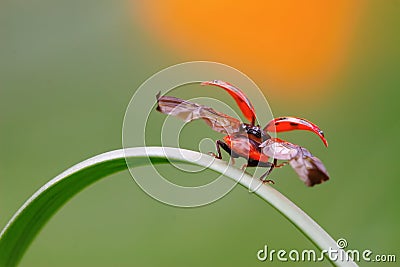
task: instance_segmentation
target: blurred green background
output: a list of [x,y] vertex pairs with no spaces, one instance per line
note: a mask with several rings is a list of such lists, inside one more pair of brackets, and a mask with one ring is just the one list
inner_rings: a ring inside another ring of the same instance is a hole
[[[4,226],[13,214],[32,193],[53,177],[79,161],[106,151],[121,148],[121,129],[125,109],[136,88],[152,74],[170,65],[199,58],[169,48],[158,42],[132,16],[142,2],[122,1],[39,1],[1,1],[0,9],[0,227]],[[346,238],[351,249],[369,249],[377,253],[399,255],[400,232],[399,193],[400,179],[397,171],[400,128],[399,112],[400,86],[400,1],[369,1],[357,30],[343,71],[323,86],[329,93],[325,97],[309,101],[305,98],[297,101],[283,91],[280,98],[275,94],[269,102],[275,115],[295,115],[307,118],[318,124],[326,133],[330,146],[326,150],[317,138],[308,133],[289,133],[281,136],[305,146],[324,161],[331,175],[331,181],[314,188],[304,186],[289,167],[278,170],[273,175],[277,188],[302,208],[335,238]],[[164,205],[147,196],[134,182],[126,171],[99,182],[77,195],[52,218],[32,244],[21,262],[21,266],[251,266],[286,264],[277,262],[257,262],[256,252],[266,244],[273,249],[305,249],[314,247],[297,229],[265,202],[241,187],[236,188],[221,200],[201,208],[183,209]],[[193,134],[206,137],[212,132],[199,123],[192,126]],[[268,81],[254,79],[268,97]],[[196,149],[198,144],[182,141],[189,148]],[[220,100],[231,101],[229,97],[221,93]],[[174,175],[178,172],[166,168],[165,172]],[[297,266],[308,266],[312,263],[298,263]]]

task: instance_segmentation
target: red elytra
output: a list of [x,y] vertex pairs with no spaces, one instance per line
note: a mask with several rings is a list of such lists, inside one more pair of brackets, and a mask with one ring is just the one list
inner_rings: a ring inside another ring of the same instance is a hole
[[[305,130],[313,132],[318,135],[325,145],[329,146],[323,132],[318,126],[307,120],[295,117],[281,117],[273,119],[262,129],[257,125],[255,125],[256,117],[254,108],[247,96],[238,88],[231,84],[218,80],[201,82],[202,85],[213,85],[223,89],[229,93],[235,100],[243,114],[250,123],[244,123],[235,118],[219,112],[209,107],[174,97],[157,95],[157,110],[165,114],[179,117],[187,122],[197,119],[203,119],[213,130],[227,135],[222,140],[216,140],[217,154],[213,154],[217,159],[222,159],[220,148],[224,149],[233,158],[241,157],[246,159],[248,163],[242,167],[253,167],[257,166],[269,168],[265,174],[259,178],[267,182],[266,178],[274,168],[283,166],[289,163],[304,183],[308,186],[319,184],[329,179],[329,175],[321,160],[314,156],[306,149],[302,147],[277,138],[272,138],[267,132],[280,132],[296,130]],[[283,161],[283,164],[278,164],[278,160]]]
[[253,124],[255,123],[256,116],[254,108],[250,101],[247,97],[242,91],[231,84],[230,83],[218,80],[212,80],[214,81],[210,81],[202,82],[201,85],[214,85],[219,87],[227,91],[234,99],[238,105],[242,112],[245,117]]

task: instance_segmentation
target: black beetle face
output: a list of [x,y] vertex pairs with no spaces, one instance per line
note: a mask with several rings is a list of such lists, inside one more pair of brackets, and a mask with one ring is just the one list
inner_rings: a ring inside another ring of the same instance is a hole
[[248,135],[252,135],[256,137],[256,138],[260,138],[263,142],[264,141],[271,138],[271,137],[258,126],[256,126],[244,123],[243,126],[244,130]]

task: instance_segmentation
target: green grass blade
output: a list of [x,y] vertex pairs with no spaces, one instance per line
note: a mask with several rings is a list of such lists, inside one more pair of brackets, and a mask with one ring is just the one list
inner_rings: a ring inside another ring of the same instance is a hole
[[[129,160],[131,166],[140,166],[151,163],[156,164],[168,163],[170,161],[192,163],[205,167],[209,165],[209,160],[203,159],[197,160],[201,157],[198,152],[174,148],[151,147],[143,148],[122,149],[105,153],[86,160],[72,167],[51,180],[32,195],[14,215],[0,234],[0,266],[16,266],[31,242],[46,223],[56,211],[72,197],[86,187],[111,174],[127,169],[125,157]],[[336,248],[336,242],[313,220],[292,202],[268,184],[259,187],[254,193],[265,200],[291,221],[297,228],[321,250],[332,248]],[[208,168],[220,173],[238,182],[246,188],[255,188],[254,179],[247,174],[243,175],[242,171],[234,167],[227,168],[226,162],[215,160]],[[353,261],[335,261],[334,266],[357,266]]]

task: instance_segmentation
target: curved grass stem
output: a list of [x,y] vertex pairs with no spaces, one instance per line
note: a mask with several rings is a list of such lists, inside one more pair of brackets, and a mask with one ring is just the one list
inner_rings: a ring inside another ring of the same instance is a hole
[[[210,159],[204,160],[198,158],[210,157],[197,152],[176,148],[154,147],[139,147],[133,148],[116,150],[98,155],[75,165],[54,178],[44,185],[28,199],[14,215],[0,233],[0,266],[16,266],[26,250],[39,231],[63,204],[83,189],[97,181],[111,174],[127,169],[126,160],[129,160],[130,166],[140,166],[151,163],[156,164],[170,163],[169,161],[190,163],[206,167],[240,183],[244,187],[248,188],[271,205],[288,219],[310,240],[321,250],[335,249],[339,250],[334,239],[301,209],[278,191],[269,185],[256,186],[252,177],[220,160],[216,160],[210,165]],[[358,266],[352,261],[333,261],[329,259],[335,266]]]

